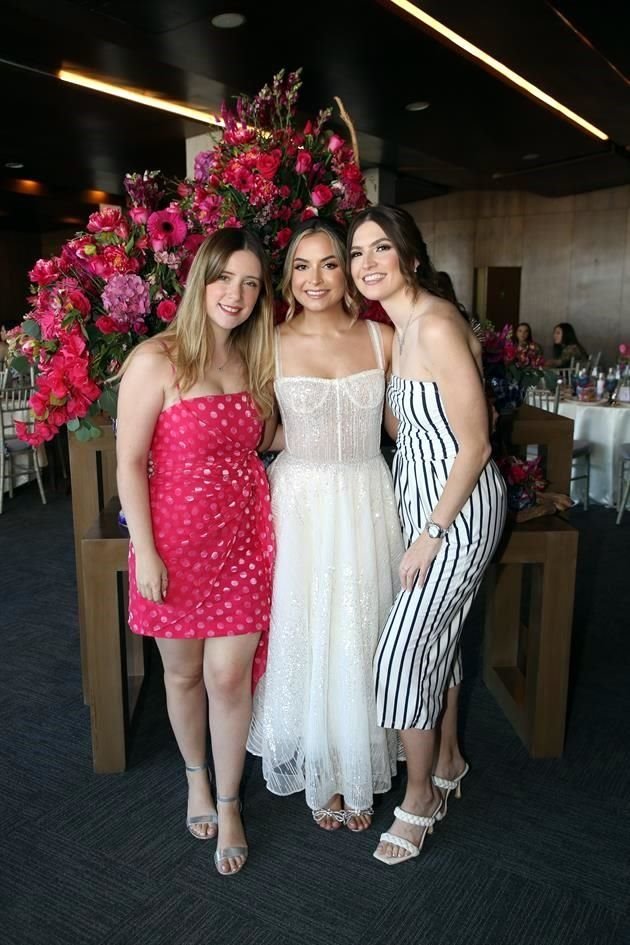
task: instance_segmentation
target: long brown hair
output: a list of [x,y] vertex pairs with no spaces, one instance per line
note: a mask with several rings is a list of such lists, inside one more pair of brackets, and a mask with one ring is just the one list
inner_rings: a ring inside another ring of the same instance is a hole
[[364,223],[370,221],[380,226],[395,248],[398,256],[401,273],[406,284],[415,298],[421,287],[436,296],[459,306],[433,266],[426,244],[414,219],[408,212],[398,207],[383,205],[375,205],[365,209],[352,218],[348,234],[348,242],[349,256],[356,230]]
[[[191,266],[184,294],[173,322],[157,336],[175,370],[175,382],[182,394],[191,389],[199,380],[214,351],[214,336],[205,303],[205,287],[218,279],[227,266],[232,253],[242,250],[252,251],[261,264],[262,284],[256,305],[248,319],[231,331],[228,344],[239,352],[246,369],[248,387],[263,419],[269,417],[273,410],[273,291],[268,261],[261,242],[255,234],[243,228],[225,228],[215,232],[202,243]],[[128,358],[120,373],[124,372],[129,362]]]

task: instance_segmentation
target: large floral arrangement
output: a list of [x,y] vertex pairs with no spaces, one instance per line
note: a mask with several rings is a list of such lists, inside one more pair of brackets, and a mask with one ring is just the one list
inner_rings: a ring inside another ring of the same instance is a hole
[[498,332],[489,321],[484,325],[483,350],[484,373],[492,396],[499,411],[514,409],[522,403],[525,390],[531,386],[536,386],[547,378],[543,368],[544,360],[539,346],[532,343],[522,348],[514,341],[512,325],[506,325]]
[[325,130],[333,110],[326,108],[299,130],[296,126],[296,108],[301,81],[299,71],[287,74],[282,71],[252,99],[242,96],[221,110],[224,124],[221,140],[196,158],[194,180],[165,181],[158,172],[126,175],[127,208],[107,208],[91,215],[86,228],[63,246],[59,256],[39,260],[28,275],[31,281],[30,311],[21,325],[8,334],[12,364],[18,370],[36,367],[36,390],[30,402],[36,422],[31,433],[26,424],[15,424],[20,437],[35,446],[52,438],[64,423],[82,440],[101,435],[91,418],[101,410],[115,416],[115,391],[107,382],[115,376],[128,352],[143,339],[161,331],[175,316],[194,254],[205,237],[220,227],[250,226],[258,232],[268,250],[276,282],[281,270],[283,252],[297,223],[316,214],[345,224],[352,213],[366,205],[364,184],[354,150],[339,134]]
[[502,457],[498,461],[498,465],[507,485],[508,507],[513,511],[519,511],[535,504],[537,495],[545,490],[546,482],[541,466],[541,456],[528,460],[512,455]]

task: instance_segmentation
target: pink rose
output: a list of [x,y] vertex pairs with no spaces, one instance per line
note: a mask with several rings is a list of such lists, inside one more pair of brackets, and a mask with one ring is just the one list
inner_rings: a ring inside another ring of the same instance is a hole
[[332,190],[326,184],[318,184],[311,193],[311,198],[312,202],[315,207],[322,207],[328,204],[332,200],[334,195]]
[[146,225],[150,211],[144,207],[134,207],[129,209],[129,214],[134,224],[139,225]]
[[312,166],[313,161],[311,153],[306,150],[300,150],[297,156],[295,168],[296,173],[300,174],[304,174],[309,172]]
[[300,218],[302,222],[315,216],[319,215],[317,208],[312,206],[307,206],[303,211]]
[[164,323],[170,323],[173,319],[177,311],[177,304],[173,301],[169,299],[165,299],[159,303],[157,307],[157,315]]
[[344,146],[345,142],[339,135],[333,133],[330,138],[328,142],[328,150],[332,153],[334,153]]

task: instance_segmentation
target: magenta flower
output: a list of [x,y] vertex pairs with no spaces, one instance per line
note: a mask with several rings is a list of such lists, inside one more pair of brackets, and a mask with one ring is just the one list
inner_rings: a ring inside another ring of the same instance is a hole
[[180,245],[186,237],[188,230],[185,222],[179,211],[175,209],[169,208],[164,210],[154,212],[148,217],[147,225],[151,246],[154,251],[160,251]]

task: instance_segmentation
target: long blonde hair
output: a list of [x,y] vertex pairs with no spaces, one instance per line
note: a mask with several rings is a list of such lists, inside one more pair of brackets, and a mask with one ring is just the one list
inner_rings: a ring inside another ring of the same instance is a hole
[[[336,228],[327,222],[314,217],[301,224],[294,232],[288,245],[284,263],[282,279],[280,288],[284,299],[289,306],[285,318],[286,322],[296,315],[297,304],[291,288],[294,263],[297,250],[302,239],[313,234],[322,233],[329,237],[335,256],[344,274],[346,273],[346,246],[344,240]],[[349,288],[350,284],[346,276],[346,288],[343,299],[343,309],[354,319],[358,316],[358,306]]]
[[[205,288],[220,277],[233,253],[242,250],[251,251],[261,263],[262,284],[256,305],[248,319],[233,329],[228,344],[238,351],[244,363],[247,376],[247,386],[263,419],[270,416],[274,407],[273,390],[274,361],[273,348],[273,291],[268,261],[261,243],[256,235],[242,228],[225,228],[215,232],[202,243],[191,266],[184,294],[173,322],[155,338],[161,343],[175,370],[175,383],[183,394],[191,389],[201,377],[214,352],[214,334],[206,311]],[[129,362],[128,358],[120,373],[124,372]]]

